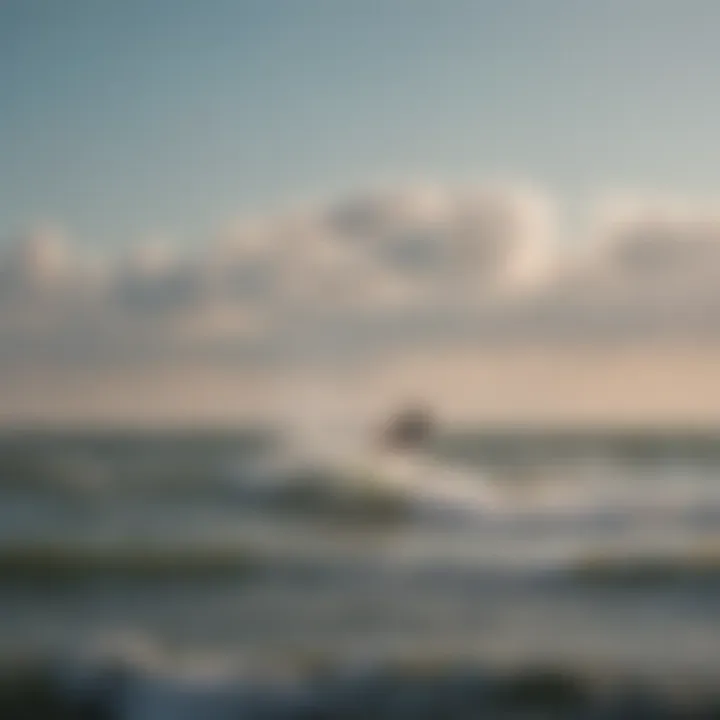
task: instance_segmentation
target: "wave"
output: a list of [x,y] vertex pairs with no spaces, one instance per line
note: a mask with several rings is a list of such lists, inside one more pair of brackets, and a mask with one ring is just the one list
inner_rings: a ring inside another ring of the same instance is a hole
[[87,543],[29,543],[0,547],[0,580],[21,580],[64,581],[103,577],[144,578],[160,578],[172,576],[190,577],[200,575],[230,574],[240,577],[264,567],[269,560],[263,561],[261,554],[246,547],[232,546],[205,546],[201,545],[156,547],[126,543],[106,544]]
[[622,554],[596,551],[579,557],[570,562],[564,570],[573,581],[585,584],[620,587],[685,585],[690,584],[720,584],[720,548],[715,545],[695,545],[697,546],[671,552],[626,552]]
[[426,457],[380,456],[367,454],[350,457],[323,459],[277,458],[268,466],[254,469],[251,482],[245,475],[237,484],[238,497],[242,497],[248,504],[259,503],[265,510],[287,512],[319,518],[335,518],[345,521],[378,522],[429,521],[450,517],[474,520],[502,507],[502,494],[488,476],[478,471],[443,466]]
[[0,439],[0,491],[4,494],[23,494],[75,504],[114,503],[128,499],[178,502],[204,500],[286,509],[345,512],[352,509],[393,508],[389,516],[447,511],[474,514],[526,512],[587,512],[618,509],[641,513],[647,510],[677,510],[720,505],[720,491],[710,469],[690,465],[641,468],[609,462],[565,463],[541,462],[508,467],[492,463],[492,446],[478,445],[487,451],[487,463],[476,457],[472,463],[440,454],[401,456],[379,453],[352,435],[349,439],[325,432],[304,443],[285,441],[281,436],[261,442],[240,437],[137,438],[107,437]]
[[679,680],[633,678],[618,669],[572,669],[552,665],[514,668],[487,668],[452,658],[418,657],[382,661],[358,667],[336,658],[317,659],[290,673],[279,668],[261,674],[235,671],[177,670],[117,656],[66,658],[54,662],[16,661],[0,668],[0,716],[10,718],[35,717],[47,720],[88,720],[92,718],[121,717],[127,720],[173,718],[177,720],[200,720],[204,718],[258,720],[271,717],[280,720],[307,718],[379,717],[401,720],[432,717],[468,720],[479,717],[500,717],[512,720],[529,717],[549,717],[568,720],[587,718],[668,720],[679,717],[714,717],[720,704],[720,697],[711,680],[685,677]]

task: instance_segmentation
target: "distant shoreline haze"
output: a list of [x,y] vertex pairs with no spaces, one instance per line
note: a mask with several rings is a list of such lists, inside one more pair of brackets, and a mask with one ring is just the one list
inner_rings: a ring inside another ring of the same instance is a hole
[[448,423],[472,423],[490,426],[534,426],[720,427],[720,345],[706,343],[686,346],[638,343],[625,346],[525,346],[451,349],[399,354],[356,365],[297,370],[293,367],[246,370],[227,367],[182,367],[157,365],[132,371],[83,372],[79,369],[22,368],[0,374],[0,426],[65,425],[227,427],[289,419],[296,423],[324,413],[380,420],[408,400],[418,398],[429,404]]

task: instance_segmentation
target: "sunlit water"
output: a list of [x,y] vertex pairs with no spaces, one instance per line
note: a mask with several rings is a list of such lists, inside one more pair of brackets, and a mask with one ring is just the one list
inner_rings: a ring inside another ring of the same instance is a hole
[[[0,637],[3,652],[64,653],[115,642],[140,642],[171,658],[233,658],[260,664],[321,654],[345,660],[408,655],[439,655],[505,663],[545,660],[631,668],[643,672],[705,671],[720,662],[720,646],[715,632],[720,622],[720,581],[666,578],[649,584],[588,582],[569,571],[590,559],[642,555],[683,558],[720,551],[720,465],[713,457],[621,455],[612,449],[513,465],[471,453],[440,451],[416,458],[400,458],[369,451],[303,455],[276,439],[235,435],[78,435],[67,437],[7,435],[0,451],[0,547],[6,559],[34,548],[37,567],[26,574],[4,570],[0,577]],[[86,548],[134,557],[117,571],[104,572],[101,559],[93,571],[63,572],[69,556]],[[152,563],[165,552],[179,555],[180,570],[154,573]],[[216,572],[198,573],[197,564],[238,555],[238,568],[227,562]],[[336,502],[335,493],[346,486],[371,488],[373,502],[366,507],[364,491]],[[311,477],[311,496],[291,494]],[[136,568],[145,553],[153,553],[147,567]],[[192,567],[182,572],[183,554],[192,558]]]

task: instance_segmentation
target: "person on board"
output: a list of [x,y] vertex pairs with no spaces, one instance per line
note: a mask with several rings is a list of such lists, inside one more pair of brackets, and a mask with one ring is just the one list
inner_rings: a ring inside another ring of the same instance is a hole
[[382,432],[381,441],[386,448],[406,451],[419,449],[427,445],[435,431],[435,423],[430,410],[419,404],[413,404],[407,406],[402,410],[391,417]]

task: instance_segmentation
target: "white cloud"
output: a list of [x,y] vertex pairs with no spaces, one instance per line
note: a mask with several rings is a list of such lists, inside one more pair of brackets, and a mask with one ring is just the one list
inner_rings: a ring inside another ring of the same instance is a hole
[[376,260],[402,276],[416,279],[424,285],[424,289],[433,292],[432,301],[443,302],[443,295],[456,295],[469,300],[512,287],[515,282],[528,280],[541,273],[551,254],[548,244],[554,233],[552,204],[538,192],[518,187],[445,188],[424,186],[388,192],[360,195],[333,205],[328,210],[328,225],[339,237],[366,247]]
[[245,363],[312,355],[314,351],[355,353],[420,343],[440,345],[453,341],[585,339],[652,334],[714,336],[720,325],[720,211],[711,204],[662,198],[651,201],[628,197],[601,204],[591,237],[562,252],[558,251],[556,208],[544,194],[528,187],[477,187],[411,186],[365,193],[240,222],[204,245],[183,252],[166,242],[148,242],[120,256],[99,261],[55,231],[42,230],[0,252],[0,365],[103,367],[109,365]]

